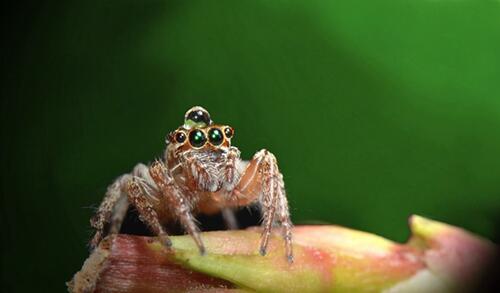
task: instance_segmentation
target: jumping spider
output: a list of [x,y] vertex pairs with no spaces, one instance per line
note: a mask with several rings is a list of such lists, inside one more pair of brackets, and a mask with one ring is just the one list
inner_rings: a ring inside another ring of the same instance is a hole
[[199,249],[201,254],[205,254],[205,248],[193,215],[198,213],[213,214],[221,211],[229,226],[236,226],[232,209],[257,203],[261,206],[263,230],[260,243],[260,254],[265,255],[273,224],[281,224],[286,251],[286,256],[289,262],[293,262],[291,222],[282,174],[279,171],[275,155],[264,149],[256,153],[250,161],[241,160],[239,149],[231,145],[231,138],[235,135],[232,127],[213,123],[208,112],[198,105],[186,111],[184,124],[168,135],[166,141],[167,146],[164,155],[164,160],[156,160],[148,166],[140,163],[136,165],[132,172],[118,177],[108,188],[106,194],[91,223],[96,232],[89,245],[93,248],[97,246],[106,233],[118,233],[130,203],[136,208],[140,218],[149,228],[168,248],[172,245],[163,225],[172,221],[178,220],[184,229],[191,235]]

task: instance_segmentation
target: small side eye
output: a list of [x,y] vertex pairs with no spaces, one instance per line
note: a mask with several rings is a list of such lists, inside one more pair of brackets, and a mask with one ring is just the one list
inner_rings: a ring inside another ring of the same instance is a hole
[[234,132],[233,128],[228,126],[228,127],[225,128],[224,131],[225,136],[230,139],[231,138],[233,137],[234,133]]
[[223,142],[224,138],[221,130],[217,128],[212,128],[208,131],[208,135],[210,143],[215,146],[219,145]]
[[189,141],[192,146],[196,148],[199,148],[205,145],[207,139],[203,131],[202,131],[198,129],[194,129],[196,130],[192,130],[189,134]]
[[180,131],[176,133],[174,137],[175,137],[175,141],[178,143],[182,143],[185,142],[186,138],[186,134],[184,132]]

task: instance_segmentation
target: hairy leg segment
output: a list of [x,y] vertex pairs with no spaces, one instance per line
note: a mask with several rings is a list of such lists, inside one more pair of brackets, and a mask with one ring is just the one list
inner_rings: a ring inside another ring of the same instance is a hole
[[181,190],[177,185],[164,164],[160,161],[155,161],[151,166],[149,170],[151,177],[158,187],[164,201],[176,215],[184,229],[186,231],[191,235],[199,249],[201,254],[205,254],[205,248],[200,235],[200,231],[196,224],[195,219],[192,214],[190,205],[187,199],[183,195]]
[[[128,182],[132,179],[132,175],[128,174],[125,174],[116,179],[108,188],[106,194],[95,215],[91,218],[90,222],[91,226],[95,229],[95,233],[89,244],[90,248],[94,249],[106,235],[105,234],[105,229],[111,218],[118,202],[121,202],[124,197],[126,201],[126,191],[124,188]],[[115,227],[120,225],[118,223],[114,223],[113,231],[120,230]],[[119,216],[115,218],[118,221],[120,217]]]
[[266,150],[262,150],[257,152],[247,166],[238,184],[232,192],[231,205],[238,206],[243,206],[256,201],[260,204],[263,220],[262,224],[263,228],[261,237],[260,252],[264,256],[267,252],[267,248],[272,229],[275,224],[281,225],[282,229],[282,233],[285,243],[286,255],[289,262],[293,262],[292,239],[292,226],[289,213],[288,203],[284,187],[283,177],[279,170],[276,158],[273,154]]
[[[143,164],[136,165],[131,173],[123,175],[116,179],[108,188],[104,198],[94,217],[92,217],[90,222],[92,227],[96,230],[95,234],[89,244],[90,248],[94,249],[107,234],[114,234],[119,232],[121,226],[127,211],[129,204],[132,204],[138,211],[142,221],[150,228],[153,233],[160,236],[165,236],[166,234],[159,222],[156,213],[152,208],[151,203],[146,200],[148,199],[152,200],[157,192],[155,183],[149,175],[149,168]],[[164,242],[167,246],[170,242],[167,236]]]

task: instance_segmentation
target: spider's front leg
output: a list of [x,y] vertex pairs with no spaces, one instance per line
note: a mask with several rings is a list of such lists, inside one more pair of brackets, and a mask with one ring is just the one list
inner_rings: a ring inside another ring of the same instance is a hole
[[251,203],[257,200],[261,204],[263,219],[263,229],[261,237],[260,252],[264,256],[266,253],[270,235],[274,223],[277,222],[282,226],[287,258],[289,262],[293,262],[292,239],[292,226],[284,185],[283,177],[279,170],[276,158],[273,154],[264,149],[256,153],[253,158],[248,164],[232,194],[235,196],[231,199],[233,205],[243,206]]
[[150,229],[154,234],[160,236],[165,245],[170,246],[171,244],[167,234],[158,220],[158,216],[150,200],[154,199],[158,192],[156,186],[149,173],[148,166],[141,164],[137,164],[131,173],[122,175],[113,182],[108,188],[105,196],[95,215],[91,219],[91,225],[96,231],[89,245],[93,250],[107,234],[113,234],[118,233],[130,203],[138,210],[141,219]]
[[[123,209],[126,213],[126,208],[128,207],[128,203],[126,200],[126,193],[125,189],[126,183],[133,177],[129,174],[125,174],[116,179],[107,189],[106,194],[95,215],[91,218],[90,223],[95,230],[95,234],[89,244],[91,250],[95,248],[106,235],[106,228],[108,223],[113,219],[113,222],[110,232],[114,232],[119,229],[124,216]],[[115,212],[119,210],[118,214]]]
[[146,224],[153,233],[158,236],[165,246],[170,247],[172,243],[167,233],[164,229],[160,222],[158,215],[151,201],[150,203],[151,196],[148,192],[147,185],[142,181],[140,177],[136,177],[129,181],[127,189],[129,202],[137,209],[141,221]]
[[183,195],[181,190],[175,182],[170,173],[163,162],[157,161],[150,166],[149,171],[151,177],[158,187],[160,193],[169,209],[174,211],[184,229],[192,236],[201,254],[205,254],[205,248],[200,235],[200,231],[195,222],[195,220],[191,212],[191,208],[189,203]]

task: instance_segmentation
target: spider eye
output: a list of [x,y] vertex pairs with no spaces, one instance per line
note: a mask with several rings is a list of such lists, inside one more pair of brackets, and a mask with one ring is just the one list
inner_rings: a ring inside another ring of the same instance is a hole
[[186,134],[184,132],[180,131],[176,133],[174,137],[175,137],[175,141],[178,143],[183,143],[186,139]]
[[233,128],[229,127],[227,127],[224,129],[224,133],[227,138],[232,138],[233,134],[234,136],[234,132]]
[[185,124],[186,128],[191,128],[195,126],[198,127],[204,127],[211,124],[212,122],[209,113],[204,108],[197,106],[196,106],[187,111],[185,115]]
[[196,129],[189,133],[189,141],[192,146],[197,148],[201,147],[206,144],[207,139],[203,131]]
[[223,141],[223,135],[221,130],[217,128],[211,128],[208,132],[208,136],[210,143],[216,146],[216,145],[220,145]]

